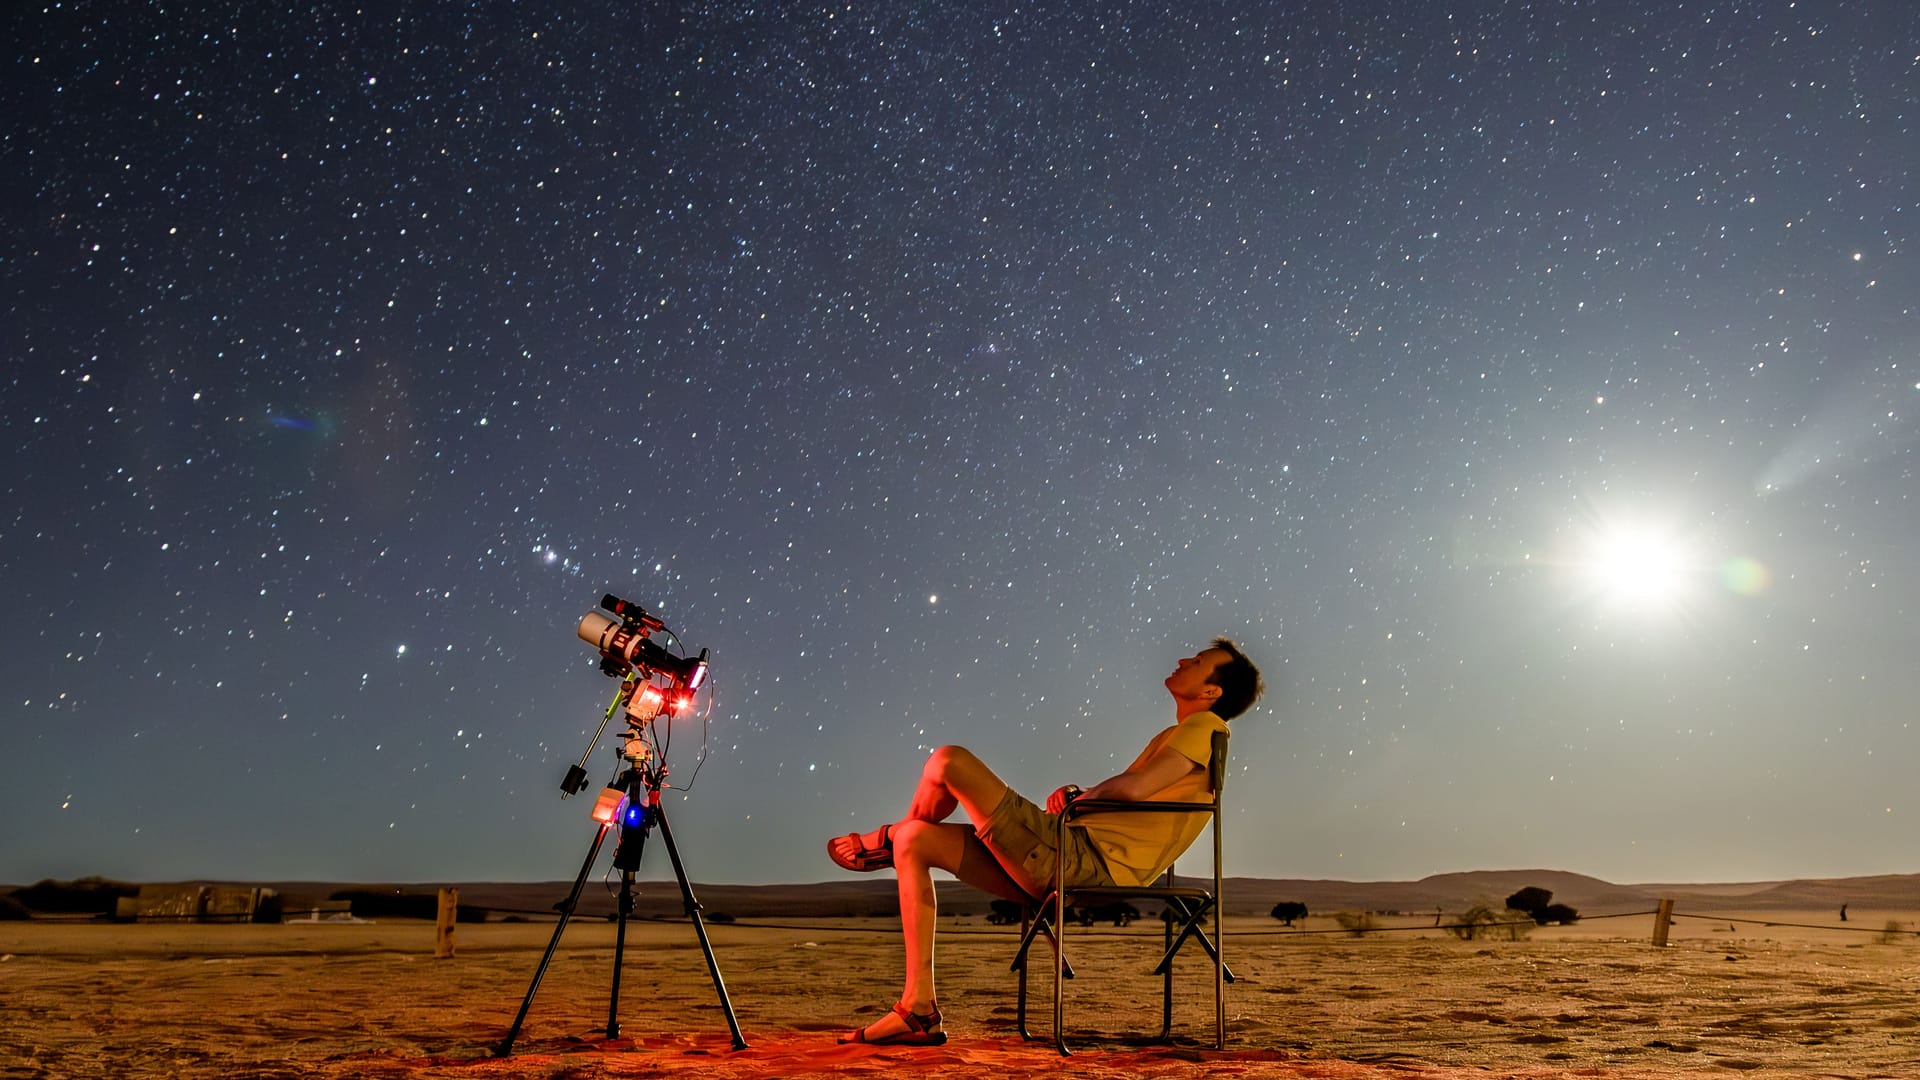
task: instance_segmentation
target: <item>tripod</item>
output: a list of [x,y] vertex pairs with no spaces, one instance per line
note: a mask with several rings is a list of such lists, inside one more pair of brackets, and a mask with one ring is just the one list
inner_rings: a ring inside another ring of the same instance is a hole
[[[734,1050],[748,1047],[742,1035],[702,920],[700,903],[695,899],[661,804],[660,791],[666,775],[665,763],[655,754],[647,736],[650,719],[630,720],[622,755],[628,765],[604,792],[595,815],[600,825],[567,899],[559,907],[559,921],[508,1033],[494,1050],[497,1057],[509,1055],[609,831],[617,826],[621,830],[613,864],[621,873],[614,960],[606,1035],[609,1040],[620,1036],[619,1001],[627,921],[634,908],[634,876],[639,866],[647,834],[658,825],[678,881],[685,913],[690,917],[731,1034]],[[636,680],[628,678],[609,710],[608,718],[632,696]]]

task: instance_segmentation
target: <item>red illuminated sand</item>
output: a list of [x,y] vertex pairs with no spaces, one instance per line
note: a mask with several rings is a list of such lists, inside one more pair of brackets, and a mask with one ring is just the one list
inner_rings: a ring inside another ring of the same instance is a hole
[[[217,926],[0,923],[0,1075],[35,1077],[676,1077],[763,1078],[837,1075],[1156,1077],[1269,1076],[1336,1080],[1719,1076],[1920,1077],[1920,946],[1912,938],[1777,924],[1832,922],[1836,913],[1768,911],[1754,924],[1681,919],[1669,949],[1650,947],[1651,918],[1600,920],[1536,931],[1525,941],[1461,941],[1431,933],[1285,935],[1272,919],[1230,919],[1229,1050],[1207,1049],[1212,1005],[1204,968],[1186,971],[1171,1048],[1100,1042],[1063,1062],[1046,1043],[1024,1043],[1013,1029],[1012,931],[973,919],[944,921],[940,978],[951,1043],[936,1049],[837,1047],[833,1035],[892,1000],[898,943],[884,918],[712,926],[712,939],[750,1049],[734,1052],[690,925],[647,921],[631,927],[620,1011],[623,1039],[605,1039],[613,928],[586,921],[570,927],[512,1058],[489,1056],[512,1019],[552,926],[505,923],[459,926],[456,957],[436,961],[430,922]],[[1157,954],[1158,930],[1087,931],[1070,1015],[1083,1029],[1118,1029],[1157,1012],[1158,982],[1140,975]],[[1915,913],[1857,908],[1848,927],[1918,926]]]

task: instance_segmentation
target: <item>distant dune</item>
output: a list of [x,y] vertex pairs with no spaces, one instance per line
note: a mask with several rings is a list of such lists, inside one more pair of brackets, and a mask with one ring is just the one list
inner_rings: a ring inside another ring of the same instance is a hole
[[[1451,872],[1405,882],[1230,878],[1224,891],[1227,915],[1266,915],[1279,900],[1302,901],[1314,912],[1353,910],[1411,912],[1458,911],[1480,901],[1496,903],[1525,886],[1550,890],[1556,900],[1593,915],[1651,910],[1663,896],[1699,904],[1718,902],[1745,910],[1819,910],[1849,904],[1859,909],[1920,910],[1920,874],[1741,883],[1617,884],[1572,872],[1542,869]],[[694,890],[705,912],[749,918],[891,917],[897,909],[892,875],[880,874],[840,881],[758,886],[695,883]],[[442,883],[458,886],[462,904],[533,916],[550,913],[570,888],[571,882],[514,883],[478,882],[383,884],[296,882],[248,882],[268,886],[291,898],[322,898],[348,888],[390,888],[403,892],[430,891]],[[675,881],[638,882],[636,913],[646,917],[679,917],[684,906]],[[955,881],[940,884],[941,905],[946,914],[986,914],[991,898]],[[606,916],[615,910],[615,892],[596,877],[582,895],[581,916]]]

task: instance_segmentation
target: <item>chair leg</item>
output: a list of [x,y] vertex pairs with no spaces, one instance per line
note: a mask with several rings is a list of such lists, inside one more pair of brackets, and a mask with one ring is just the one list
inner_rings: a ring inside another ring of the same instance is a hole
[[1027,1020],[1028,985],[1030,950],[1037,937],[1044,933],[1057,952],[1057,942],[1045,914],[1045,907],[1023,910],[1023,923],[1022,940],[1011,967],[1018,974],[1016,1018],[1018,1031],[1024,1041],[1036,1038],[1028,1031]]
[[1036,1037],[1029,1032],[1027,1021],[1027,1006],[1029,999],[1030,949],[1037,939],[1043,934],[1055,953],[1057,965],[1066,981],[1076,978],[1076,972],[1060,953],[1060,941],[1053,927],[1049,909],[1050,899],[1046,904],[1024,913],[1021,945],[1010,967],[1017,975],[1016,1019],[1018,1032],[1024,1040],[1034,1041]]
[[1206,932],[1196,926],[1192,936],[1195,940],[1199,941],[1202,947],[1221,969],[1225,983],[1234,982],[1236,978],[1229,966],[1225,965],[1221,957],[1218,946]]
[[1017,972],[1017,995],[1016,1016],[1017,1030],[1022,1040],[1030,1040],[1034,1037],[1027,1031],[1026,1009],[1028,994],[1028,953],[1037,925],[1031,918],[1030,913],[1023,912],[1022,942],[1011,967]]
[[[1035,919],[1031,929],[1027,931],[1020,951],[1011,970],[1017,970],[1025,961],[1034,939],[1043,933],[1052,947],[1058,949],[1058,939],[1051,925],[1051,918],[1043,915]],[[1065,978],[1071,980],[1077,976],[1069,962],[1065,968]]]
[[1170,1040],[1172,1016],[1173,978],[1172,955],[1178,946],[1173,937],[1172,921],[1163,919],[1163,941],[1166,951],[1157,969],[1163,975],[1163,995],[1162,1026],[1157,1037],[1159,1041]]
[[[1225,1015],[1224,996],[1225,984],[1233,979],[1219,950],[1203,933],[1202,940],[1210,946],[1208,951],[1213,955],[1215,969],[1216,1021],[1216,1050],[1225,1050]],[[1222,933],[1218,907],[1215,911],[1214,928],[1217,934]]]
[[1072,1052],[1066,1043],[1064,1035],[1064,982],[1067,976],[1068,967],[1065,951],[1065,918],[1064,883],[1057,885],[1053,899],[1053,929],[1055,949],[1054,1010],[1053,1022],[1056,1048],[1062,1056],[1071,1056]]
[[1174,938],[1171,931],[1172,921],[1168,920],[1168,945],[1162,958],[1153,970],[1156,974],[1170,970],[1173,958],[1189,939],[1199,939],[1209,955],[1217,958],[1217,950],[1200,925],[1213,903],[1210,899],[1191,907],[1183,902],[1169,902],[1169,908],[1177,911],[1182,925],[1178,937]]
[[[1217,900],[1211,897],[1196,900],[1174,897],[1166,901],[1174,917],[1163,922],[1164,953],[1152,972],[1163,977],[1162,1024],[1156,1040],[1171,1040],[1173,1001],[1173,961],[1188,939],[1197,940],[1213,963],[1215,980],[1216,1048],[1225,1049],[1224,984],[1235,981],[1235,975],[1225,963],[1220,948],[1204,925],[1207,915],[1213,915],[1218,928]],[[1019,976],[1017,995],[1017,1025],[1022,1039],[1036,1040],[1027,1023],[1028,985],[1031,946],[1044,933],[1054,950],[1054,1042],[1062,1056],[1073,1056],[1064,1035],[1064,982],[1076,976],[1065,954],[1063,904],[1060,897],[1050,896],[1024,921],[1021,946],[1011,967]],[[1174,920],[1181,924],[1176,932]]]
[[1216,1013],[1216,1050],[1225,1050],[1225,1010],[1224,1006],[1225,964],[1216,956],[1215,969]]

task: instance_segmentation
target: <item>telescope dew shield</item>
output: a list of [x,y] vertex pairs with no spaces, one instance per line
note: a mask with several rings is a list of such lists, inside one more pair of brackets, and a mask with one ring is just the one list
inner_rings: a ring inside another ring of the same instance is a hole
[[633,666],[645,666],[648,646],[652,645],[642,627],[629,625],[596,611],[590,611],[583,616],[577,628],[577,635],[584,641],[598,649],[605,655],[619,659]]
[[[590,611],[581,618],[576,631],[579,638],[598,649],[605,659],[639,670],[643,676],[663,675],[688,693],[699,690],[708,675],[708,650],[702,649],[698,657],[684,658],[674,656],[649,637],[660,625],[649,616],[638,622],[612,618],[597,611]],[[609,668],[608,674],[625,674]]]

